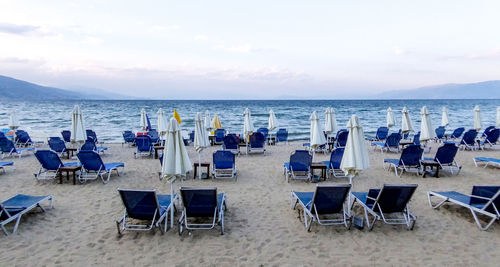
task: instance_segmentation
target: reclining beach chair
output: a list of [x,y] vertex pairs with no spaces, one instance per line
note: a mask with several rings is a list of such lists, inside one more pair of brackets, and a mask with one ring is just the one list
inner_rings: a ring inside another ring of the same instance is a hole
[[[221,235],[224,235],[224,213],[227,209],[226,202],[226,193],[217,193],[217,188],[198,188],[180,187],[180,193],[183,205],[183,210],[179,222],[179,234],[181,235],[185,227],[188,230],[214,229],[217,224],[219,224],[221,228]],[[199,220],[209,220],[203,224],[194,220],[195,218]]]
[[335,140],[335,148],[344,148],[346,145],[349,133],[350,132],[344,129],[342,129],[337,132]]
[[[84,182],[87,180],[94,180],[100,177],[103,183],[105,184],[109,181],[112,171],[116,171],[117,175],[120,175],[118,168],[122,168],[122,173],[126,172],[125,171],[125,164],[121,162],[103,163],[102,159],[98,153],[93,151],[81,151],[76,154],[81,163],[82,169],[78,178],[80,182]],[[107,178],[103,177],[107,174]]]
[[436,142],[437,141],[441,140],[445,138],[445,134],[446,130],[444,126],[440,126],[435,129],[436,138]]
[[284,172],[287,183],[291,179],[311,180],[311,175],[310,166],[312,162],[312,156],[308,150],[297,150],[292,154],[290,156],[290,162],[284,162]]
[[500,136],[500,129],[491,129],[487,134],[484,140],[480,142],[480,146],[483,151],[486,147],[487,144],[491,149],[494,145],[496,145]]
[[0,203],[0,225],[5,235],[10,234],[5,226],[9,223],[15,221],[15,226],[11,233],[15,233],[17,230],[22,216],[38,207],[39,207],[43,213],[45,211],[40,204],[45,201],[50,201],[50,208],[52,208],[52,204],[53,198],[51,195],[45,196],[33,196],[20,194],[12,197],[7,200]]
[[337,148],[332,151],[332,152],[330,156],[330,160],[328,161],[323,161],[323,162],[327,167],[327,179],[330,174],[337,178],[349,178],[349,179],[351,183],[351,177],[344,172],[340,167],[342,160],[344,152],[344,148]]
[[418,145],[418,146],[422,145],[420,143],[419,137],[420,139],[420,131],[418,132],[414,135],[412,140],[414,145]]
[[389,129],[388,127],[379,127],[377,130],[374,141],[382,141],[386,139],[388,135]]
[[284,142],[288,144],[288,132],[285,128],[281,128],[277,131],[276,136],[276,142],[278,143],[280,142]]
[[490,132],[495,129],[495,126],[488,126],[483,132],[481,136],[481,138],[487,137]]
[[220,145],[223,144],[224,140],[225,135],[226,137],[226,133],[225,129],[216,129],[214,134],[215,136],[214,144]]
[[66,147],[65,142],[61,139],[55,139],[51,138],[48,140],[48,144],[51,150],[57,153],[59,153],[59,155],[61,155],[66,152]]
[[228,135],[224,137],[223,149],[226,150],[230,151],[235,154],[238,155],[240,155],[239,143],[240,143],[239,137],[233,134],[228,134]]
[[266,128],[265,128],[261,127],[263,128],[258,128],[256,132],[262,133],[264,136],[267,141],[268,133],[269,135],[269,130]]
[[[405,172],[412,172],[412,168],[416,170],[414,171],[417,175],[420,174],[421,169],[421,165],[420,161],[422,160],[423,150],[420,146],[416,145],[407,145],[403,150],[401,154],[400,159],[384,159],[384,170],[390,169],[391,165],[394,168],[396,176],[401,176]],[[398,174],[398,170],[401,172]]]
[[12,141],[7,139],[8,138],[2,137],[4,138],[0,138],[0,149],[2,153],[2,159],[6,156],[11,156],[15,154],[17,154],[20,159],[23,154],[23,152],[30,151],[35,151],[35,147],[16,148],[16,147]]
[[135,134],[131,131],[127,131],[129,130],[125,131],[122,134],[124,141],[125,142],[121,144],[135,145]]
[[326,143],[316,147],[315,149],[311,148],[310,143],[303,143],[303,147],[307,149],[312,153],[313,152],[321,152],[325,154],[327,153],[327,150]]
[[400,152],[399,143],[402,137],[401,134],[397,133],[391,133],[386,139],[384,143],[378,142],[374,142],[370,145],[375,146],[375,148],[380,148],[381,152],[387,151],[388,152]]
[[70,141],[71,143],[71,132],[68,130],[63,130],[61,133],[62,136],[64,141],[69,143]]
[[249,136],[248,154],[249,153],[261,153],[265,154],[266,150],[265,147],[266,139],[262,133],[256,132]]
[[[125,231],[150,231],[155,226],[159,228],[162,234],[167,231],[168,223],[168,213],[175,209],[175,205],[171,200],[171,195],[161,195],[156,193],[156,190],[141,190],[125,189],[117,188],[118,191],[125,207],[123,216],[120,220],[116,221],[118,233],[120,235]],[[147,221],[147,224],[136,224],[135,220]],[[178,195],[174,194],[173,201],[178,200]],[[163,230],[160,226],[163,221],[164,225]],[[135,221],[130,222],[131,219]]]
[[465,128],[463,127],[458,127],[460,128],[456,128],[450,136],[450,139],[457,139],[461,137],[465,130]]
[[[301,192],[291,191],[291,200],[292,208],[295,209],[298,203],[301,207],[306,230],[310,231],[313,222],[316,222],[321,225],[344,225],[348,230],[351,225],[349,206],[346,200],[347,200],[352,185],[349,184],[345,185],[317,185],[315,192]],[[333,217],[330,215],[340,215],[342,216]],[[298,210],[299,214],[300,219],[300,210]]]
[[161,142],[158,132],[157,133],[156,129],[150,129],[147,134],[150,138],[152,143],[155,144],[159,144]]
[[464,133],[462,140],[458,143],[459,147],[461,147],[463,151],[464,150],[468,149],[472,150],[474,150],[478,147],[477,146],[476,138],[478,134],[476,130],[472,129]]
[[153,143],[152,142],[150,137],[146,135],[140,135],[135,138],[135,143],[138,151],[134,152],[135,159],[139,156],[152,156],[154,151]]
[[213,179],[224,178],[235,178],[236,180],[236,176],[235,155],[231,151],[223,150],[219,150],[213,153],[212,176]]
[[34,175],[37,181],[43,180],[54,179],[58,177],[58,175],[63,175],[59,172],[59,168],[69,166],[77,166],[81,163],[75,162],[63,163],[56,152],[49,150],[37,150],[34,154],[37,159],[41,165],[39,171]]
[[36,143],[44,143],[40,141],[36,142],[33,142],[31,138],[27,132],[22,130],[17,130],[16,133],[16,143],[18,146],[27,147],[33,146]]
[[[383,189],[371,189],[367,192],[352,192],[350,196],[354,197],[353,205],[357,202],[363,207],[367,226],[371,231],[376,221],[382,219],[384,223],[396,225],[406,225],[407,229],[412,231],[417,217],[411,213],[408,204],[418,185],[417,184],[401,185],[392,185],[384,184]],[[400,214],[402,216],[389,218],[389,214],[395,215]],[[374,216],[373,220],[369,220],[369,215]]]
[[87,142],[88,141],[92,141],[97,144],[98,142],[97,136],[95,132],[94,131],[90,129],[86,129]]
[[99,153],[105,153],[103,152],[109,148],[107,147],[97,147],[95,142],[91,139],[87,139],[80,149],[80,151],[93,151]]
[[194,143],[195,131],[191,131],[189,134],[189,141],[192,143]]
[[[473,186],[472,191],[470,195],[463,194],[455,191],[438,192],[436,191],[428,191],[428,197],[429,203],[432,208],[437,209],[446,203],[449,202],[456,204],[469,209],[472,214],[477,225],[482,230],[487,230],[496,220],[500,220],[500,186]],[[478,215],[481,215],[490,219],[484,226],[480,221]],[[431,200],[432,197],[436,197],[440,199],[440,202],[434,205]]]
[[434,158],[424,158],[424,160],[432,160],[439,163],[439,168],[450,171],[451,175],[452,173],[453,175],[455,170],[457,175],[458,175],[461,169],[461,166],[455,161],[455,157],[458,151],[458,147],[455,144],[451,143],[445,143],[443,146],[439,147]]
[[6,173],[6,171],[5,167],[14,166],[14,162],[0,162],[0,169],[3,170],[4,173]]
[[480,163],[485,165],[483,167],[485,168],[489,166],[494,166],[498,168],[500,168],[500,159],[496,158],[486,157],[477,157],[473,158],[475,166],[478,167]]

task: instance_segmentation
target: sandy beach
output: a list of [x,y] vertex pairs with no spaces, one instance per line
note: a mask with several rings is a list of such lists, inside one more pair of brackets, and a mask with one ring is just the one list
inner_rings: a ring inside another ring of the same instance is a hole
[[[441,178],[423,178],[414,174],[404,174],[401,178],[382,168],[383,158],[399,158],[399,154],[370,150],[371,167],[353,180],[354,191],[362,191],[381,186],[385,183],[400,184],[415,183],[419,185],[411,204],[412,211],[418,218],[414,231],[409,231],[402,226],[389,226],[378,222],[372,231],[354,229],[348,230],[341,226],[314,226],[309,233],[290,206],[290,190],[313,191],[315,184],[301,181],[285,182],[282,166],[293,150],[301,148],[302,142],[295,142],[288,145],[268,146],[266,155],[242,155],[236,158],[238,181],[193,179],[191,174],[187,180],[176,183],[176,188],[182,186],[217,187],[219,192],[227,193],[228,210],[225,217],[226,233],[221,236],[219,231],[196,231],[178,236],[177,224],[164,235],[158,230],[150,232],[126,232],[121,238],[117,234],[115,221],[123,214],[123,206],[116,188],[155,189],[160,193],[169,194],[170,185],[158,179],[160,161],[149,158],[134,159],[135,148],[114,144],[105,144],[111,148],[102,156],[105,162],[126,162],[126,174],[120,177],[113,175],[108,184],[103,184],[100,180],[74,185],[69,181],[59,184],[55,181],[37,182],[33,175],[39,168],[39,164],[33,155],[13,159],[16,169],[0,175],[0,199],[4,200],[18,193],[54,196],[54,208],[42,213],[36,212],[24,217],[16,234],[1,237],[0,265],[19,266],[88,266],[92,265],[123,266],[260,266],[394,265],[472,265],[495,266],[500,259],[500,226],[497,221],[488,231],[480,231],[468,210],[454,206],[445,206],[439,210],[429,208],[426,194],[427,190],[454,190],[464,193],[470,193],[472,185],[499,185],[500,169],[475,167],[472,158],[479,155],[483,156],[500,157],[498,150],[478,151],[458,151],[457,160],[463,167],[458,176],[442,173]],[[219,147],[211,147],[202,152],[203,161],[211,161],[211,153]],[[320,184],[345,184],[347,180],[334,178]],[[197,161],[197,154],[191,145],[188,150],[192,161]],[[438,144],[432,143],[433,149],[425,156],[434,156]],[[328,160],[328,155],[317,154],[316,160]],[[353,213],[361,215],[361,209],[357,205]]]

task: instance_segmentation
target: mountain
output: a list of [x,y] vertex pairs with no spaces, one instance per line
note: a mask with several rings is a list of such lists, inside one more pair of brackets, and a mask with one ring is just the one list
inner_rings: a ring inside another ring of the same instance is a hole
[[495,80],[491,81],[487,81],[475,83],[459,84],[447,84],[423,87],[414,89],[406,90],[389,91],[376,95],[375,98],[380,99],[380,98],[387,99],[500,99],[500,80]]
[[90,100],[97,99],[130,99],[130,97],[120,95],[107,92],[107,91],[96,89],[83,89],[79,92],[44,86],[39,85],[5,76],[0,75],[0,96],[5,99],[42,100],[79,100],[86,99]]

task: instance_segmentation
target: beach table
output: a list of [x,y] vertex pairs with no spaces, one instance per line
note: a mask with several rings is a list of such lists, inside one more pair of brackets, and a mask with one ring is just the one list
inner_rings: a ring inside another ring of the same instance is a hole
[[[193,165],[194,172],[193,173],[193,179],[195,179],[199,176],[197,176],[198,167],[200,167],[202,168],[205,167],[207,171],[207,175],[206,177],[207,179],[210,178],[210,164],[209,162],[205,162],[197,163],[199,162],[194,162]],[[202,178],[206,178],[203,176],[203,172],[202,174]],[[199,170],[202,171],[201,169]]]
[[212,147],[215,143],[215,136],[214,135],[210,135],[209,137],[208,135],[210,144]]
[[406,146],[409,145],[413,144],[415,143],[411,140],[402,140],[399,142],[399,146],[400,145],[402,149]]
[[164,146],[162,146],[156,145],[158,146],[154,146],[154,158],[157,159],[158,159],[158,150],[164,150]]
[[64,166],[59,168],[60,173],[59,174],[60,181],[59,182],[61,185],[63,182],[63,172],[66,172],[66,177],[68,181],[69,179],[69,174],[71,171],[73,178],[73,185],[77,184],[76,183],[76,172],[81,170],[81,166]]
[[326,177],[327,165],[326,165],[322,162],[312,162],[310,166],[311,174],[312,178],[314,178],[314,171],[316,170],[320,170],[321,172],[320,178],[323,178],[326,182]]
[[[433,177],[438,178],[439,178],[439,170],[440,166],[439,163],[433,160],[422,160],[421,163],[423,167],[423,177],[425,178],[427,174],[433,174]],[[430,171],[427,170],[427,167],[430,167]],[[435,166],[436,170],[434,172],[433,169]]]
[[66,148],[67,159],[69,159],[73,157],[74,156],[74,152],[75,152],[79,149],[75,148]]

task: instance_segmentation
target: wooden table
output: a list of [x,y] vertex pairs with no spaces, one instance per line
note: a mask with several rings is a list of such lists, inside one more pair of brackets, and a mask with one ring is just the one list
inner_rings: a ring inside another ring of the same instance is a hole
[[211,146],[213,146],[215,143],[215,136],[209,136],[209,141]]
[[276,143],[276,137],[274,136],[268,136],[267,141],[268,145],[275,145]]
[[[438,178],[439,178],[439,169],[440,167],[439,163],[433,160],[422,160],[421,163],[423,167],[423,177],[425,178],[427,174],[434,174],[433,177]],[[430,167],[431,171],[427,171],[427,167]],[[437,169],[434,171],[431,170],[435,167]]]
[[76,182],[76,172],[81,170],[81,166],[64,166],[59,168],[59,174],[60,182],[58,183],[62,184],[63,182],[63,177],[62,173],[65,172],[66,172],[66,177],[68,181],[69,179],[69,173],[72,172],[73,174],[73,183],[75,186]]
[[414,142],[409,140],[401,140],[399,143],[399,145],[403,148],[408,145],[410,145],[414,144]]
[[326,165],[322,162],[313,162],[312,164],[311,162],[310,169],[312,178],[314,178],[314,170],[321,170],[321,174],[320,178],[324,178],[322,179],[326,180],[326,177],[327,165]]
[[335,142],[333,141],[328,141],[328,147],[329,151],[333,151]]
[[[199,176],[197,176],[198,167],[202,167],[201,168],[205,167],[207,170],[207,179],[210,178],[210,163],[206,162],[200,162],[202,163],[194,162],[193,165],[194,172],[193,173],[193,179],[195,179]],[[202,176],[203,178],[203,174],[202,172]],[[202,171],[201,169],[200,172]]]
[[[67,159],[69,159],[74,156],[74,152],[75,152],[79,149],[75,148],[66,148]],[[70,157],[70,153],[71,151],[71,155]]]
[[157,159],[158,159],[158,150],[164,150],[164,146],[156,146],[152,147],[154,148],[154,158]]

